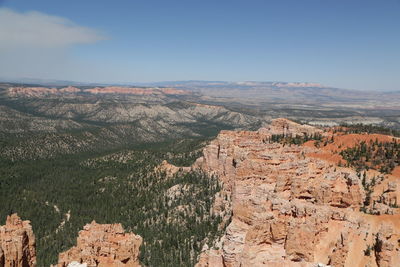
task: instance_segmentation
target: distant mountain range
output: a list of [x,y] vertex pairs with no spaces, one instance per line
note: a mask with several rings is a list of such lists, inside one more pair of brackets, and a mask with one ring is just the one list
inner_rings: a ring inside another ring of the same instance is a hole
[[[269,86],[279,88],[324,88],[339,89],[334,87],[322,85],[323,84],[312,82],[296,82],[274,81],[238,81],[234,82],[230,81],[218,81],[196,80],[167,81],[151,82],[85,82],[66,80],[31,78],[9,78],[0,76],[0,82],[7,83],[13,83],[52,86],[86,86],[147,86],[151,87],[158,86],[162,87],[167,86],[186,87],[190,88],[201,87],[213,88],[226,87],[244,88],[253,87],[262,87]],[[367,90],[367,92],[392,93],[396,93],[400,92],[400,90],[390,91]],[[349,91],[361,91],[363,90],[358,90],[346,89]]]
[[12,86],[43,86],[60,87],[70,86],[81,87],[107,87],[111,86],[128,87],[167,87],[194,92],[203,96],[202,100],[214,102],[231,103],[239,103],[254,106],[269,104],[311,105],[332,107],[333,106],[344,106],[348,108],[375,109],[400,109],[400,90],[388,92],[380,91],[363,91],[330,87],[318,83],[296,82],[272,82],[246,81],[240,82],[191,80],[187,81],[171,81],[144,83],[116,84],[90,83],[61,80],[53,80],[22,78],[6,79],[0,77],[0,81],[3,80],[14,84]]
[[235,82],[213,81],[178,81],[174,82],[163,82],[146,84],[149,86],[166,86],[196,92],[205,96],[214,98],[222,102],[237,102],[250,105],[263,106],[266,104],[273,105],[279,104],[302,105],[306,105],[332,107],[341,107],[363,109],[400,109],[400,91],[395,92],[365,91],[335,88],[326,86],[316,83],[270,82]]

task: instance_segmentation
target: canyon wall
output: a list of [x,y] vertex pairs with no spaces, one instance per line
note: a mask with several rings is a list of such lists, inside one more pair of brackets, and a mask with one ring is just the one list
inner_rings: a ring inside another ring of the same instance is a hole
[[196,267],[211,266],[215,267],[276,266],[387,266],[396,266],[400,261],[399,245],[400,231],[400,217],[395,210],[393,215],[369,215],[359,211],[364,201],[366,193],[356,172],[349,168],[339,167],[335,163],[314,156],[320,152],[318,147],[307,145],[285,145],[266,141],[274,134],[296,135],[313,134],[324,134],[321,130],[308,126],[303,126],[284,119],[277,119],[269,126],[258,131],[223,131],[204,150],[204,156],[196,161],[195,166],[211,174],[216,174],[223,183],[222,197],[215,202],[215,212],[231,210],[232,217],[224,235],[211,249],[205,248]]

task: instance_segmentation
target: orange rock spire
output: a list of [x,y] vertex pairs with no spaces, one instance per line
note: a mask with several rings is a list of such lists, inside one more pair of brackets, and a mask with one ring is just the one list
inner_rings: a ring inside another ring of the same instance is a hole
[[0,266],[9,267],[25,267],[27,266],[32,267],[36,266],[35,237],[33,233],[32,228],[29,221],[23,221],[19,218],[17,214],[11,214],[13,215],[7,216],[6,225],[0,227]]

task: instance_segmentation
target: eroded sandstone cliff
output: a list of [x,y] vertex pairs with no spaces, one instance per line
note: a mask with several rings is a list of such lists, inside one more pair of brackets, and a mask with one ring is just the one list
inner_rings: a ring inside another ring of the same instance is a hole
[[77,240],[77,244],[78,245],[59,255],[58,267],[65,267],[72,263],[77,264],[75,263],[87,264],[87,266],[105,266],[110,267],[117,266],[136,267],[140,266],[139,259],[138,260],[140,246],[142,242],[142,238],[139,236],[132,233],[125,233],[125,232],[121,224],[98,224],[94,221],[90,224],[85,225],[82,231],[80,231]]
[[[309,126],[303,126],[284,119],[277,119],[269,126],[258,131],[223,131],[204,150],[204,156],[196,161],[195,165],[207,172],[216,174],[224,184],[222,197],[215,202],[214,208],[216,212],[232,210],[232,220],[220,241],[212,249],[205,249],[200,258],[197,267],[213,266],[217,267],[256,266],[315,266],[319,265],[344,266],[397,266],[400,262],[399,242],[400,234],[400,217],[396,208],[380,202],[381,210],[392,209],[391,213],[396,215],[371,215],[360,212],[360,208],[364,203],[366,193],[359,176],[353,169],[338,166],[336,162],[317,155],[325,152],[313,145],[286,145],[266,141],[274,134],[290,135],[328,134]],[[384,192],[393,192],[396,187],[393,183],[390,190],[385,186]],[[382,183],[391,177],[387,176],[377,183]],[[397,194],[392,194],[391,198],[396,198]]]
[[[91,224],[87,224],[79,234],[76,246],[60,254],[57,266],[61,267],[72,266],[106,266],[111,267],[116,266],[139,267],[139,249],[142,242],[142,238],[132,233],[126,233],[120,224],[97,224],[94,220]],[[29,221],[23,221],[15,214],[7,216],[6,225],[0,227],[0,267],[35,267],[36,263],[35,238]]]
[[7,217],[5,226],[0,226],[0,266],[9,267],[32,267],[36,266],[35,237],[33,233],[32,228],[29,221],[23,221],[19,218],[17,214],[13,214]]

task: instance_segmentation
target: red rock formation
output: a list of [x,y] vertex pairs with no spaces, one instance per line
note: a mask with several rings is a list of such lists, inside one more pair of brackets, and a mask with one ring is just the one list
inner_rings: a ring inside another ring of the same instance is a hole
[[0,248],[0,266],[4,266],[5,265],[4,261],[5,261],[4,257],[4,253],[1,247]]
[[89,266],[106,266],[110,267],[117,266],[135,267],[140,266],[138,258],[139,254],[139,249],[143,239],[139,236],[132,233],[126,233],[120,224],[98,224],[94,221],[90,224],[85,225],[83,230],[79,232],[79,235],[77,239],[77,245],[69,250],[60,254],[58,264],[59,267],[65,267],[72,262],[85,263]]
[[[315,266],[319,263],[334,266],[396,266],[400,261],[399,245],[396,240],[400,237],[400,228],[399,215],[383,215],[379,216],[367,215],[359,211],[365,198],[365,193],[360,180],[352,169],[340,167],[334,163],[310,155],[319,153],[320,149],[313,146],[293,146],[264,142],[273,134],[291,134],[295,135],[321,133],[321,130],[308,126],[299,125],[284,119],[277,119],[268,127],[255,132],[247,131],[223,131],[203,151],[204,156],[196,161],[195,166],[218,176],[223,183],[224,194],[229,196],[230,204],[217,198],[214,208],[216,212],[232,210],[232,221],[228,226],[219,246],[204,251],[199,260],[198,267],[213,266],[217,267],[256,266]],[[374,247],[369,254],[367,249]],[[394,190],[393,184],[390,190]]]
[[258,132],[268,134],[266,135],[279,134],[289,135],[291,134],[295,136],[296,135],[309,135],[313,134],[318,133],[322,134],[323,131],[317,128],[307,125],[302,125],[289,120],[284,118],[279,118],[273,120],[270,125],[265,128],[260,129]]
[[63,93],[76,93],[81,91],[80,89],[72,86],[67,86],[69,87],[61,88],[59,91]]
[[11,267],[32,267],[36,266],[35,237],[33,233],[32,228],[29,221],[23,221],[15,214],[10,215],[12,216],[7,216],[6,225],[0,227],[0,266]]

